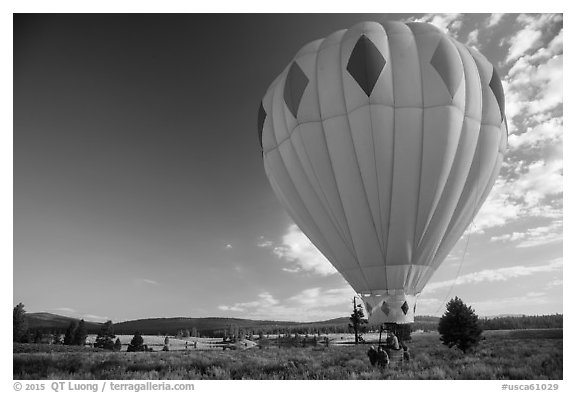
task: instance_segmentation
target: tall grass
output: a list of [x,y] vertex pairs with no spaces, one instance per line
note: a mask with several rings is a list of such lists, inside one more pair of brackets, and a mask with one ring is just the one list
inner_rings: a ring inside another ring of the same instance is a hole
[[340,346],[305,348],[283,348],[273,347],[240,351],[189,351],[142,353],[110,352],[88,352],[14,353],[14,379],[332,379],[545,379],[562,379],[562,338],[548,338],[537,337],[537,333],[532,332],[524,337],[512,334],[488,334],[473,353],[465,354],[441,345],[437,334],[415,335],[411,345],[412,361],[385,370],[371,366],[366,355],[367,346]]

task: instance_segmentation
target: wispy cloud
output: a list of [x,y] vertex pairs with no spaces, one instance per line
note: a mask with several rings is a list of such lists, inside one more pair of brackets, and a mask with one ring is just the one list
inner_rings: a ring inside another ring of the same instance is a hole
[[509,63],[526,54],[528,54],[543,44],[543,38],[546,28],[548,28],[554,23],[559,23],[562,19],[562,15],[556,14],[552,14],[530,15],[522,14],[518,16],[517,21],[522,27],[522,29],[518,30],[515,35],[509,38],[508,42],[510,47],[506,61]]
[[151,279],[143,278],[139,278],[138,281],[145,284],[154,285],[159,285],[159,282],[156,281]]
[[459,277],[455,280],[452,280],[430,283],[424,289],[423,293],[427,294],[432,293],[438,290],[455,286],[472,284],[476,284],[484,282],[490,282],[505,281],[521,277],[528,276],[540,273],[560,271],[563,265],[561,257],[553,260],[546,264],[533,266],[521,266],[523,265],[494,269],[488,269],[477,272],[464,275]]
[[258,309],[267,308],[276,305],[280,302],[272,296],[269,292],[264,292],[259,294],[257,300],[248,302],[243,302],[235,303],[231,305],[221,305],[217,308],[224,311],[229,311],[242,312],[253,309]]
[[[563,53],[561,35],[558,35],[558,40],[554,40],[546,47],[530,56],[524,56],[515,63],[509,71],[504,80],[503,87],[505,91],[507,104],[506,109],[507,116],[512,122],[510,132],[515,134],[524,131],[522,125],[531,125],[530,117],[538,115],[536,120],[540,120],[541,114],[555,109],[563,103]],[[528,117],[528,119],[516,119],[520,115]],[[527,120],[530,123],[521,123]]]
[[474,232],[483,233],[485,229],[499,227],[522,218],[534,217],[562,219],[562,215],[563,167],[561,158],[547,161],[541,160],[528,164],[526,162],[522,163],[516,174],[517,178],[506,179],[502,178],[497,181],[489,197],[476,218]]
[[[473,233],[483,233],[488,229],[497,228],[524,220],[535,218],[558,221],[562,219],[563,165],[562,155],[563,125],[562,107],[563,103],[563,45],[562,16],[555,14],[519,15],[514,22],[521,26],[515,34],[503,43],[509,46],[506,58],[508,71],[502,80],[506,98],[506,111],[509,129],[508,149],[500,176],[486,201],[474,221]],[[489,28],[501,22],[503,15],[493,15],[485,22]],[[527,240],[521,246],[536,246],[555,238],[551,237],[547,239],[540,237],[541,242]],[[511,233],[508,239],[514,238]]]
[[331,289],[323,289],[319,287],[315,287],[303,290],[285,299],[281,300],[277,299],[268,292],[264,292],[258,295],[257,299],[253,301],[237,303],[230,305],[222,305],[218,307],[221,311],[236,313],[242,313],[243,317],[255,319],[293,320],[304,321],[315,321],[343,316],[350,307],[351,300],[355,293],[350,287]]
[[434,25],[440,29],[445,32],[449,32],[453,34],[457,34],[462,27],[463,23],[462,18],[463,14],[455,13],[446,13],[442,14],[427,14],[419,18],[413,17],[406,19],[406,21],[420,22],[424,22],[429,23]]
[[54,311],[68,313],[74,313],[78,312],[74,309],[67,307],[58,307],[56,308],[52,308],[49,310]]
[[109,320],[108,316],[103,316],[91,314],[83,314],[72,308],[66,307],[58,307],[56,308],[51,308],[50,311],[55,311],[61,313],[69,314],[68,316],[73,318],[84,319],[85,321],[98,322],[104,322]]
[[273,247],[274,243],[263,236],[260,236],[258,239],[257,243],[257,247],[264,248],[269,248]]
[[99,322],[105,322],[111,319],[105,316],[101,316],[92,314],[84,314],[80,317],[86,321]]
[[533,149],[544,148],[552,144],[561,144],[563,137],[563,117],[558,117],[546,118],[543,116],[538,116],[539,121],[533,126],[527,126],[524,132],[510,135],[508,141],[511,149]]
[[337,273],[336,269],[332,265],[295,224],[293,224],[288,227],[286,234],[282,238],[282,244],[273,248],[273,253],[283,261],[290,264],[282,270],[292,272],[310,272],[326,276]]
[[562,221],[557,220],[551,222],[550,225],[537,227],[533,228],[529,228],[522,232],[516,232],[508,233],[498,236],[491,237],[490,241],[495,242],[515,242],[520,241],[515,247],[521,248],[532,247],[547,244],[559,242],[563,241],[562,228],[563,230]]
[[486,25],[489,29],[490,28],[494,27],[500,23],[505,15],[506,14],[500,13],[492,13],[488,19],[486,23]]
[[471,46],[477,46],[479,42],[478,41],[479,30],[477,29],[475,29],[470,32],[467,37],[466,45]]

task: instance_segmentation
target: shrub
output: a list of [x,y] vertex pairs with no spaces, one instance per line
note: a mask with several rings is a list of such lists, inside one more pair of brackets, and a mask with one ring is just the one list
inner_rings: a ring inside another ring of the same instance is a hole
[[128,346],[127,351],[130,352],[141,352],[146,351],[146,347],[145,347],[143,338],[139,332],[135,332],[135,334],[130,343]]
[[84,346],[86,342],[87,334],[85,323],[86,322],[82,319],[79,323],[76,329],[75,329],[72,341],[72,345]]
[[115,345],[114,340],[115,336],[113,330],[112,321],[108,321],[103,324],[99,333],[95,340],[94,347],[104,349],[113,350]]
[[121,342],[119,338],[117,338],[114,344],[113,349],[115,351],[120,351],[122,346]]

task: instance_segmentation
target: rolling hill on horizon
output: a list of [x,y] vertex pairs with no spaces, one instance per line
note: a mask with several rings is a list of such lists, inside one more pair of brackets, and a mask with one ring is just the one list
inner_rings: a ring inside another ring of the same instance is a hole
[[[323,321],[309,322],[301,322],[245,319],[238,318],[212,317],[195,318],[189,317],[169,317],[167,318],[146,318],[113,323],[115,334],[133,334],[137,331],[146,335],[176,335],[178,331],[195,330],[202,335],[222,335],[224,331],[239,330],[268,333],[285,332],[289,331],[309,333],[316,332],[347,332],[349,321],[347,316]],[[480,321],[482,328],[487,330],[498,329],[562,328],[563,323],[563,314],[531,316],[521,315],[504,315],[492,317],[481,317]],[[26,313],[29,327],[32,330],[57,331],[64,332],[72,321],[79,322],[78,318],[68,317],[45,312]],[[440,318],[435,316],[428,316],[416,316],[411,330],[436,330]],[[99,332],[102,323],[85,320],[88,334],[95,334]],[[377,327],[369,325],[369,329],[377,329]]]
[[[170,317],[166,318],[145,318],[114,323],[114,331],[118,334],[133,334],[136,330],[144,334],[175,334],[178,330],[182,330],[195,328],[199,331],[213,331],[227,329],[233,326],[242,329],[264,329],[269,330],[308,326],[320,327],[347,324],[348,318],[344,317],[318,322],[300,322],[244,319],[237,318],[215,317],[192,318],[188,317]],[[29,329],[43,329],[47,330],[66,329],[72,321],[79,322],[79,318],[68,317],[46,312],[26,313]],[[97,333],[103,323],[85,320],[88,333]]]

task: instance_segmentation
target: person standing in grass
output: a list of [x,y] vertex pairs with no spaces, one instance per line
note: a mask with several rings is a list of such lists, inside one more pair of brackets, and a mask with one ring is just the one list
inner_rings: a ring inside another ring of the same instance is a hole
[[374,346],[370,346],[370,348],[367,353],[368,356],[371,364],[373,366],[377,363],[378,359],[378,353],[375,349]]
[[388,339],[387,341],[391,348],[395,350],[399,350],[400,348],[398,339],[394,333],[390,332],[389,335]]
[[388,366],[390,362],[389,357],[387,353],[382,346],[379,346],[377,355],[378,355],[377,359],[377,363],[380,367],[384,368],[388,367]]
[[403,361],[407,362],[410,361],[410,355],[409,348],[404,344],[402,345],[403,351]]

